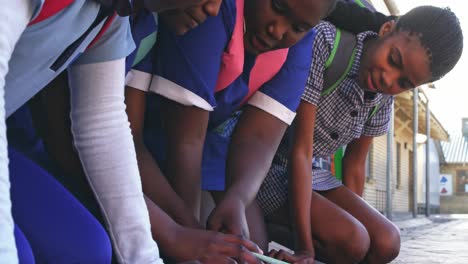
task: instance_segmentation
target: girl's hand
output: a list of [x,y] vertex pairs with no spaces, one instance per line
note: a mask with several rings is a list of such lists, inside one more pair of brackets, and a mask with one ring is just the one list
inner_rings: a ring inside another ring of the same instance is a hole
[[313,251],[299,251],[294,254],[294,255],[282,250],[276,251],[278,250],[271,250],[268,254],[268,256],[273,257],[279,260],[285,261],[290,263],[299,264],[314,264],[315,262],[315,252]]
[[252,242],[239,236],[231,235],[205,230],[201,230],[183,227],[179,226],[178,230],[175,237],[174,244],[171,248],[171,252],[166,252],[173,258],[179,261],[196,260],[202,263],[237,263],[236,260],[241,263],[256,264],[262,263],[250,252],[262,253],[258,246]]
[[249,231],[246,218],[245,211],[246,210],[244,205],[239,199],[226,197],[219,204],[212,212],[208,219],[208,229],[219,232],[236,235],[245,238],[249,238]]

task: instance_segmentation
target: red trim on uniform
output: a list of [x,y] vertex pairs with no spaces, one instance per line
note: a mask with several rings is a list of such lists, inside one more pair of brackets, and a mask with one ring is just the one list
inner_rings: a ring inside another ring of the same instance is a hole
[[43,5],[41,10],[38,16],[32,21],[27,25],[32,25],[40,22],[50,17],[51,17],[64,9],[74,2],[74,0],[46,0]]
[[[237,12],[236,17],[236,21],[231,39],[227,47],[227,50],[223,53],[221,65],[215,89],[216,93],[226,88],[230,85],[242,74],[244,66],[244,19],[243,15],[244,5],[244,0],[236,0],[236,6]],[[249,91],[242,101],[242,105],[264,84],[273,78],[280,70],[286,61],[289,49],[285,48],[266,52],[258,55],[252,68],[250,74],[248,86]]]
[[96,36],[91,42],[88,46],[87,49],[91,48],[102,36],[107,30],[110,26],[115,18],[117,14],[115,11],[114,14],[106,19],[106,20],[103,26],[99,32]]
[[257,57],[254,66],[251,71],[248,85],[249,89],[248,95],[243,99],[244,104],[262,85],[266,83],[277,75],[286,61],[289,49],[285,48],[286,49],[281,49],[275,50],[260,54]]

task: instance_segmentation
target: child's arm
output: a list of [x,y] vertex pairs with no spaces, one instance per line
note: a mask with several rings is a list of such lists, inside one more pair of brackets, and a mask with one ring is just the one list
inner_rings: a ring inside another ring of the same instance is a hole
[[198,216],[200,211],[201,187],[201,169],[203,150],[208,122],[209,112],[194,106],[185,106],[175,102],[167,100],[164,104],[164,113],[165,125],[167,136],[167,165],[166,163],[167,174],[174,179],[172,185],[174,189],[191,209],[192,213]]
[[215,209],[210,217],[208,224],[209,228],[216,231],[223,231],[232,234],[238,235],[249,236],[245,213],[245,210],[255,198],[258,191],[271,165],[271,162],[283,135],[288,125],[274,116],[256,107],[247,106],[241,116],[231,140],[226,168],[226,193]]
[[341,1],[337,1],[335,9],[324,20],[328,21],[340,28],[351,32],[356,34],[365,31],[371,31],[378,32],[381,26],[387,21],[396,19],[396,16],[387,16],[377,11],[373,12],[374,11],[362,7],[352,2]]
[[343,159],[343,170],[344,174],[343,176],[344,184],[357,194],[362,196],[364,187],[365,177],[365,163],[369,147],[374,137],[383,135],[387,132],[390,125],[393,101],[393,97],[384,97],[380,103],[382,105],[374,116],[365,123],[363,132],[360,138],[353,141],[347,146],[344,158]]
[[[69,69],[69,77],[71,100],[71,120],[75,146],[87,177],[101,207],[113,241],[117,258],[122,262],[132,262],[161,263],[157,246],[151,236],[147,207],[144,200],[134,146],[127,116],[125,112],[124,93],[124,72],[125,62],[123,58],[118,60],[89,64],[75,65]],[[128,241],[139,241],[138,245]]]
[[290,203],[292,222],[295,226],[298,242],[299,249],[308,252],[314,253],[312,244],[311,219],[313,212],[310,211],[311,207],[313,174],[312,173],[312,159],[313,155],[314,131],[316,112],[321,99],[321,93],[323,89],[325,66],[327,60],[330,53],[332,43],[327,40],[327,34],[323,34],[329,26],[327,22],[317,26],[317,35],[314,40],[313,51],[313,62],[310,66],[308,80],[306,84],[296,119],[297,123],[294,132],[292,150],[290,160],[290,179],[289,183],[290,195]]
[[6,134],[5,115],[5,104],[4,97],[6,76],[8,72],[8,65],[16,44],[31,18],[35,9],[39,9],[41,3],[38,1],[23,0],[19,1],[10,1],[2,2],[2,7],[0,10],[0,16],[2,20],[0,24],[0,48],[1,52],[0,57],[0,136],[0,234],[2,234],[2,239],[0,239],[0,259],[5,263],[18,263],[18,255],[16,249],[14,233],[14,223],[11,213],[10,186],[8,166],[8,158]]
[[344,174],[343,177],[344,185],[346,186],[359,196],[363,195],[365,180],[365,165],[369,147],[372,143],[373,137],[367,136],[361,136],[363,137],[354,140],[347,145],[345,155],[343,159],[343,170]]
[[231,257],[237,259],[242,263],[255,264],[260,263],[251,252],[262,253],[257,245],[248,240],[235,236],[215,232],[184,227],[177,224],[163,211],[153,203],[149,202],[147,197],[146,199],[151,223],[151,228],[154,238],[158,243],[161,250],[167,257],[179,262],[194,260],[198,260],[204,263],[234,263]]
[[164,123],[164,128],[167,136],[166,145],[167,156],[165,173],[172,179],[171,183],[175,191],[191,209],[198,216],[201,191],[201,174],[202,154],[208,122],[209,114],[216,107],[215,88],[224,49],[228,41],[227,34],[221,13],[216,17],[211,17],[188,34],[177,37],[170,31],[164,21],[160,24],[158,37],[157,64],[161,66],[153,77],[151,90],[165,98],[162,105],[162,113],[153,113],[163,115]]
[[194,227],[200,227],[198,222],[191,211],[180,197],[175,192],[162,173],[157,163],[145,145],[143,138],[143,133],[145,113],[146,103],[146,92],[126,86],[125,97],[127,109],[127,113],[132,131],[142,183],[144,193],[150,200],[147,199],[147,202],[155,203],[171,216],[177,222],[185,226]]
[[253,200],[256,196],[261,184],[266,176],[280,141],[286,128],[293,120],[308,77],[312,54],[311,49],[315,34],[311,32],[306,37],[293,47],[289,49],[287,60],[278,74],[266,84],[249,99],[247,108],[242,114],[231,139],[226,167],[227,185],[227,191],[225,196],[212,214],[208,225],[215,230],[225,229],[229,233],[248,235],[245,217],[245,209]]
[[291,211],[292,222],[294,226],[298,244],[298,251],[302,251],[314,253],[314,249],[312,240],[311,221],[310,223],[311,214],[312,184],[312,168],[313,146],[313,140],[315,121],[317,106],[302,101],[297,112],[295,123],[290,161],[289,195],[289,199]]

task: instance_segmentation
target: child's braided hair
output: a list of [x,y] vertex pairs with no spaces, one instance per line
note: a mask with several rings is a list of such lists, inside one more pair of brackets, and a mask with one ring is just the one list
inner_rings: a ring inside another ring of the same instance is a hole
[[432,81],[439,80],[454,67],[460,58],[463,48],[463,36],[459,21],[455,14],[448,8],[442,8],[431,6],[421,6],[413,9],[401,17],[397,20],[396,29],[399,30],[408,31],[412,34],[418,35],[422,45],[427,49],[430,62],[430,67],[432,75]]

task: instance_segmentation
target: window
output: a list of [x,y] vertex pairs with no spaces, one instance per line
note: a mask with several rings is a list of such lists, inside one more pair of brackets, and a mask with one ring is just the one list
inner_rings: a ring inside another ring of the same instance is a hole
[[468,193],[468,170],[457,170],[456,185],[457,185],[456,190],[457,188],[457,193]]
[[401,144],[397,142],[396,145],[396,188],[400,188],[401,186]]

